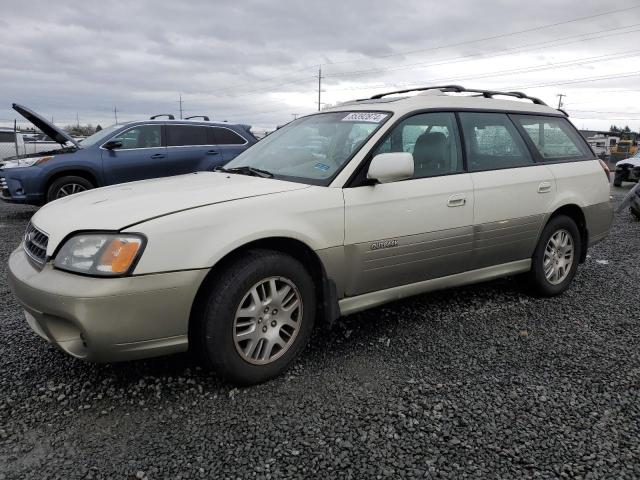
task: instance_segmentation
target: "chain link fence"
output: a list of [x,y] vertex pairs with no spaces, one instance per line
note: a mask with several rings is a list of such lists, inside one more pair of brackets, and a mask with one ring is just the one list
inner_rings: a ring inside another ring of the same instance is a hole
[[15,124],[13,127],[0,127],[0,162],[9,159],[51,150],[58,148],[59,144],[38,132],[19,130]]

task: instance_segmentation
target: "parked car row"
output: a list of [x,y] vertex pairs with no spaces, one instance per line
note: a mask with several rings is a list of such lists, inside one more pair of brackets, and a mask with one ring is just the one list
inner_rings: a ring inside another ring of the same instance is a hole
[[26,107],[14,103],[13,108],[58,144],[58,148],[0,162],[0,198],[8,202],[40,205],[68,195],[98,187],[132,181],[210,170],[225,164],[257,141],[250,131],[250,126],[192,120],[156,119],[112,125],[79,142],[67,133],[44,118]]

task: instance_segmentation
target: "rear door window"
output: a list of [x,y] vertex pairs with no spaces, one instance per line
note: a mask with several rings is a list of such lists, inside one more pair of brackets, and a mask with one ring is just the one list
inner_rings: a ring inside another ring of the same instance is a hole
[[481,171],[520,167],[534,164],[533,159],[523,139],[512,122],[506,114],[473,112],[460,112],[459,117],[461,122],[467,157],[470,171]]
[[[566,118],[525,115],[513,115],[512,117],[522,128],[535,146],[543,160],[588,159],[593,157],[585,141],[580,135],[569,123]],[[600,146],[599,142],[596,146]]]
[[207,133],[208,127],[193,125],[166,125],[167,139],[167,147],[178,146],[191,146],[206,145],[213,144],[207,140]]

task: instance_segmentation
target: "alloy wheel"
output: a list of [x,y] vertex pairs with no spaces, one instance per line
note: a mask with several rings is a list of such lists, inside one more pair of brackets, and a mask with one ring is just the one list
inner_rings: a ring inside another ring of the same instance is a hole
[[574,244],[572,235],[565,229],[560,229],[550,237],[545,249],[543,260],[543,267],[545,276],[548,282],[554,285],[562,283],[568,276],[574,261]]
[[56,193],[56,199],[62,198],[73,194],[82,192],[88,190],[84,186],[74,183],[65,184],[60,187]]
[[234,321],[233,330],[234,340],[237,353],[247,362],[256,365],[265,365],[275,361],[287,352],[293,344],[300,330],[303,312],[302,298],[298,289],[292,281],[283,277],[269,277],[258,282],[249,289],[244,296],[237,309]]

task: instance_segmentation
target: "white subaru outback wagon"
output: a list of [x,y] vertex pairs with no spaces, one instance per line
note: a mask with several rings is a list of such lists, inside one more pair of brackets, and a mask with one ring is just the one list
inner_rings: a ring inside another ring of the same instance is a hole
[[52,202],[34,214],[21,244],[9,258],[10,285],[24,307],[27,322],[37,334],[72,356],[93,361],[117,361],[192,350],[230,382],[248,384],[260,382],[280,374],[304,348],[315,324],[414,294],[516,274],[526,274],[534,290],[541,295],[558,295],[569,286],[590,245],[603,239],[610,229],[609,173],[564,114],[521,92],[495,92],[450,86],[421,88],[411,97],[403,90],[349,103],[298,119],[270,135],[219,170],[110,186],[74,195]]

